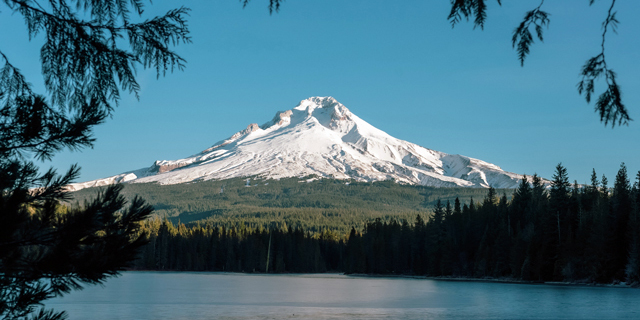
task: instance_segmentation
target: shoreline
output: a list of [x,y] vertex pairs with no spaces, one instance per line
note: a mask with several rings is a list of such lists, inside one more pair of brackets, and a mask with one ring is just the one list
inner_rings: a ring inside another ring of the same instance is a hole
[[438,281],[461,282],[474,282],[497,283],[517,284],[538,285],[563,286],[594,287],[621,288],[638,289],[640,286],[629,285],[623,282],[606,284],[604,283],[592,283],[584,281],[565,282],[557,281],[530,281],[511,278],[480,278],[458,277],[452,277],[440,276],[436,277],[428,276],[408,275],[394,274],[390,275],[380,274],[344,274],[345,276],[362,277],[395,278],[420,279]]
[[630,285],[623,282],[606,284],[602,283],[592,283],[584,281],[565,282],[557,281],[530,281],[511,278],[480,278],[458,277],[451,277],[441,276],[437,277],[413,275],[391,274],[365,274],[361,273],[347,274],[343,272],[306,273],[271,273],[249,272],[204,271],[156,270],[126,269],[125,272],[147,272],[198,273],[221,273],[232,274],[255,275],[293,275],[316,274],[320,275],[327,274],[332,274],[343,275],[348,277],[377,278],[399,278],[406,279],[427,280],[457,282],[473,282],[496,283],[515,284],[538,285],[563,286],[586,287],[621,288],[637,289],[640,288],[640,285]]

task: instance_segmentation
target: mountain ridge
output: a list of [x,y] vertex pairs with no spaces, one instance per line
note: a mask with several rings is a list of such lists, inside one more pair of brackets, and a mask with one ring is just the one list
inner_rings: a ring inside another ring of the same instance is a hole
[[241,177],[283,178],[315,175],[321,178],[350,179],[366,182],[392,180],[401,183],[441,187],[476,187],[515,188],[524,175],[503,171],[499,166],[467,156],[448,154],[422,147],[413,143],[395,138],[361,119],[332,97],[312,97],[301,101],[294,109],[277,112],[273,118],[262,125],[252,123],[228,138],[217,142],[204,150],[186,158],[175,160],[157,160],[149,167],[131,171],[105,178],[69,185],[68,189],[73,191],[89,187],[118,183],[155,182],[162,184],[173,184],[209,180],[218,180]]

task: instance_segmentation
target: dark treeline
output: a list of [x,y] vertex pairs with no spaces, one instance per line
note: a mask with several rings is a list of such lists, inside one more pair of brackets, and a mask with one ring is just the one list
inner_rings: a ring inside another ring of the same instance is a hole
[[342,270],[342,254],[346,245],[334,232],[326,231],[313,236],[299,228],[274,229],[270,231],[264,228],[252,229],[244,226],[227,228],[225,226],[199,225],[187,227],[183,224],[175,226],[168,220],[157,221],[149,222],[145,227],[149,233],[149,242],[134,265],[134,269],[155,270],[203,271],[299,273],[313,273]]
[[590,186],[569,183],[566,169],[559,164],[548,189],[536,175],[531,182],[523,180],[509,202],[504,194],[500,199],[492,188],[481,203],[460,206],[459,201],[436,205],[429,221],[425,222],[418,216],[413,225],[393,223],[388,224],[377,221],[369,224],[361,236],[353,230],[347,242],[345,272],[362,273],[393,273],[438,276],[482,277],[502,277],[533,281],[582,281],[608,283],[618,281],[639,282],[640,249],[638,241],[640,196],[637,182],[631,187],[624,164],[619,171],[612,189],[608,188],[605,176],[599,181],[594,171]]
[[150,242],[134,267],[141,269],[261,272],[320,272],[331,271],[374,274],[404,274],[438,276],[514,278],[529,281],[580,281],[606,283],[621,281],[640,283],[640,192],[638,188],[640,178],[631,186],[624,163],[616,176],[613,187],[609,188],[606,176],[599,180],[594,170],[590,186],[569,183],[567,169],[558,164],[550,186],[545,186],[539,177],[522,181],[509,201],[506,195],[499,196],[492,187],[482,201],[461,204],[459,200],[436,203],[432,215],[426,219],[419,214],[413,222],[392,220],[388,222],[379,219],[369,222],[361,232],[353,228],[348,236],[327,230],[312,234],[301,229],[284,227],[273,229],[237,227],[229,228],[211,225],[175,226],[168,221],[148,223]]

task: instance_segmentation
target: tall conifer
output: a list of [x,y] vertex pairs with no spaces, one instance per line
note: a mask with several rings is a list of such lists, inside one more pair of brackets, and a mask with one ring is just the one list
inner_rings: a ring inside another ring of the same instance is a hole
[[612,232],[613,238],[611,244],[611,248],[613,255],[613,259],[611,267],[613,272],[615,272],[615,277],[622,281],[624,277],[622,272],[626,263],[629,251],[629,220],[632,208],[631,195],[631,187],[628,179],[626,165],[622,163],[616,177],[611,197],[611,211],[612,215],[611,220],[613,229]]

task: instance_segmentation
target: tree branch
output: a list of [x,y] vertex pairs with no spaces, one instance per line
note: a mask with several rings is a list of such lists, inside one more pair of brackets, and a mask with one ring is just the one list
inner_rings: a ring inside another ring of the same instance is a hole
[[611,122],[612,129],[616,125],[628,125],[629,121],[632,121],[625,106],[622,101],[621,92],[620,88],[616,80],[616,74],[613,70],[609,68],[606,61],[605,50],[606,37],[610,26],[614,33],[619,22],[616,18],[616,14],[613,10],[616,0],[612,0],[605,20],[602,24],[603,29],[601,45],[601,52],[597,55],[589,59],[583,66],[581,71],[582,79],[577,85],[578,92],[585,95],[585,99],[589,103],[595,88],[595,80],[604,76],[605,81],[607,88],[598,98],[595,105],[595,111],[600,115],[600,119],[606,126]]
[[534,42],[533,37],[529,29],[532,23],[535,24],[535,30],[538,38],[542,43],[543,39],[543,26],[548,26],[549,22],[548,13],[541,10],[541,8],[545,0],[541,0],[540,4],[534,9],[526,13],[524,18],[520,25],[514,29],[512,40],[512,47],[517,48],[518,58],[522,67],[524,64],[524,60],[529,53],[531,44]]

